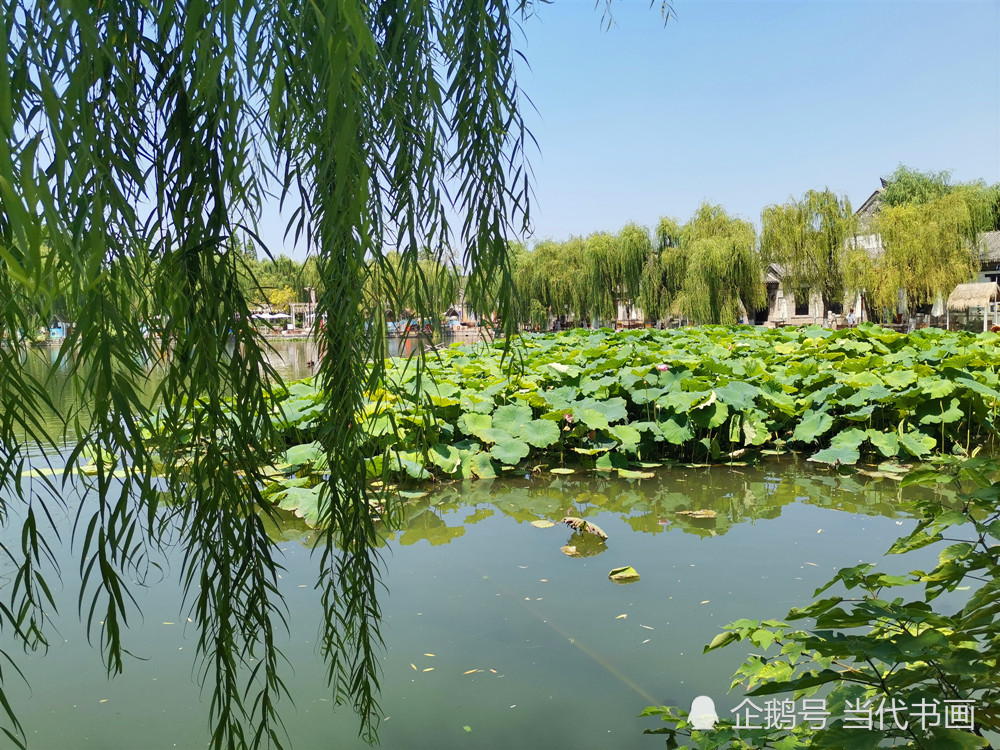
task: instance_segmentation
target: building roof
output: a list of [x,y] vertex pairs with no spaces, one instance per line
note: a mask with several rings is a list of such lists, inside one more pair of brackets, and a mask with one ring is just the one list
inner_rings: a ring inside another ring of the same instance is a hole
[[990,303],[1000,299],[1000,286],[992,282],[967,283],[957,285],[947,299],[947,310],[965,310],[971,308],[988,308]]
[[1000,262],[1000,231],[989,231],[978,234],[978,241],[979,247],[982,253],[982,261],[995,263]]

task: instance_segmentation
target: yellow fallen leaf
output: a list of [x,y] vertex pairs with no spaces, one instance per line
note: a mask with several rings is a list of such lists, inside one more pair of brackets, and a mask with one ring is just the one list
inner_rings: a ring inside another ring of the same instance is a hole
[[423,669],[425,670],[421,670],[426,673],[427,672],[432,671],[435,669],[432,667],[428,668]]
[[435,657],[435,654],[431,653],[424,653],[426,654],[422,654],[426,657]]
[[702,604],[706,604],[710,602],[710,600],[705,600],[700,603]]
[[492,673],[496,674],[498,673],[497,670],[491,668],[489,671]]
[[625,619],[627,618],[627,614],[620,614],[622,615],[618,615],[615,619]]
[[821,528],[822,529],[818,529],[816,533],[818,533],[816,534],[822,533],[823,529]]
[[103,703],[107,702],[108,699],[103,699],[99,701],[99,703]]
[[480,670],[476,669],[472,669],[463,673],[463,675],[466,675],[474,673]]
[[411,663],[410,666],[415,670],[413,671],[418,671],[418,669],[415,664]]
[[548,579],[540,579],[540,582],[548,582]]
[[166,626],[173,625],[176,623],[172,622],[166,622],[161,623]]

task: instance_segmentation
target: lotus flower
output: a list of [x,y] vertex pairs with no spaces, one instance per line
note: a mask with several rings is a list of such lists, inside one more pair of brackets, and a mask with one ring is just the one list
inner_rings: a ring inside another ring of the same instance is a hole
[[665,364],[666,363],[656,364],[656,369],[660,371],[665,371],[669,370],[669,365]]

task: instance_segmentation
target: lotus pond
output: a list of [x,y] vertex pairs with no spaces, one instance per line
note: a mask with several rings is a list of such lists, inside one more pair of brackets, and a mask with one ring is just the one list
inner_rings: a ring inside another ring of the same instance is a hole
[[[743,655],[736,647],[702,656],[702,648],[725,624],[737,618],[779,616],[802,603],[840,567],[878,559],[894,538],[914,524],[899,503],[924,489],[900,487],[895,479],[845,475],[800,460],[745,467],[679,468],[644,480],[581,473],[557,478],[514,477],[457,483],[407,504],[403,526],[385,541],[384,637],[381,745],[387,748],[661,748],[663,739],[641,733],[659,722],[636,717],[647,704],[687,704],[698,694],[713,695],[720,710],[736,707],[740,697],[725,694]],[[198,634],[181,609],[177,575],[180,552],[169,551],[145,587],[133,586],[143,616],[132,620],[128,643],[134,656],[121,676],[109,681],[76,615],[76,583],[56,593],[62,615],[51,649],[44,655],[16,655],[31,690],[8,678],[9,692],[34,748],[187,748],[205,746],[208,711],[197,685],[194,649]],[[281,587],[290,611],[290,634],[282,646],[289,663],[285,673],[296,705],[284,707],[292,748],[362,747],[354,718],[346,708],[333,712],[316,643],[320,614],[310,530],[290,513],[272,536],[283,552]],[[607,542],[589,539],[558,522],[565,514],[581,517],[607,531]],[[634,565],[641,580],[624,586],[607,580],[611,568]],[[63,550],[60,560],[64,571],[73,571],[76,562]],[[576,545],[579,555],[570,558],[561,548]],[[72,510],[55,522],[68,529]],[[689,514],[697,510],[714,512],[714,518]]]
[[[927,331],[906,337],[868,326],[845,332],[708,328],[666,332],[579,332],[525,339],[506,353],[501,346],[449,349],[432,356],[419,379],[401,360],[393,364],[385,391],[373,394],[358,423],[370,445],[373,482],[390,475],[407,493],[399,530],[387,532],[384,548],[383,748],[662,747],[662,738],[641,735],[659,723],[636,715],[650,704],[689,705],[694,695],[712,695],[722,715],[743,698],[726,692],[746,653],[734,647],[703,655],[701,650],[725,624],[740,618],[779,617],[803,603],[841,567],[880,559],[893,540],[914,526],[904,503],[930,490],[898,483],[905,465],[936,452],[971,453],[991,446],[998,403],[996,337]],[[177,580],[181,551],[168,549],[144,584],[132,588],[143,616],[130,620],[130,660],[122,676],[109,681],[76,613],[75,559],[65,548],[55,552],[67,582],[55,595],[62,615],[47,655],[16,655],[30,688],[8,679],[4,686],[34,748],[204,747],[208,737],[206,697],[199,691],[194,653],[198,635],[184,614]],[[316,641],[321,617],[313,543],[322,460],[313,442],[323,395],[311,382],[298,382],[279,398],[288,449],[276,458],[270,496],[285,511],[270,532],[283,553],[281,587],[289,612],[285,678],[294,700],[283,713],[292,748],[361,747],[355,718],[345,708],[334,713]],[[80,484],[53,521],[68,541],[77,503],[89,503],[87,490]],[[578,517],[606,531],[606,542],[559,523],[566,516]],[[607,579],[612,568],[634,566],[640,580],[622,586]],[[919,549],[899,567],[908,569],[935,552]],[[290,378],[307,374],[293,367],[281,373]],[[293,361],[302,342],[287,342]]]

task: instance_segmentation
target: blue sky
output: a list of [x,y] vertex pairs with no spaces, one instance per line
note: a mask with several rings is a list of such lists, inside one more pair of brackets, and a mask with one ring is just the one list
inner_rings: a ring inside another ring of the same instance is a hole
[[823,186],[847,195],[856,208],[900,162],[922,170],[951,170],[956,180],[984,179],[1000,183],[1000,2],[722,2],[677,0],[673,5],[677,18],[662,26],[658,2],[614,2],[614,26],[605,31],[592,2],[554,2],[524,25],[523,49],[531,67],[520,79],[539,111],[529,119],[541,149],[533,161],[536,180],[535,240],[617,229],[630,220],[650,226],[663,214],[686,220],[705,199],[758,223],[762,207]]
[[[954,179],[1000,182],[1000,0],[973,2],[714,2],[710,0],[675,0],[676,17],[663,25],[658,1],[613,2],[614,25],[607,30],[593,0],[556,0],[524,23],[517,40],[531,67],[520,70],[520,84],[537,109],[526,114],[540,150],[530,154],[535,180],[532,240],[560,239],[601,230],[616,231],[630,220],[651,227],[662,214],[686,221],[702,201],[717,203],[759,225],[761,208],[824,186],[849,197],[855,209],[899,163],[923,170],[952,170]],[[281,227],[268,220],[263,233],[274,249],[282,247]]]

